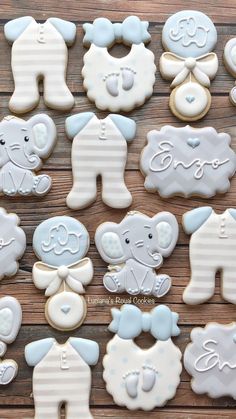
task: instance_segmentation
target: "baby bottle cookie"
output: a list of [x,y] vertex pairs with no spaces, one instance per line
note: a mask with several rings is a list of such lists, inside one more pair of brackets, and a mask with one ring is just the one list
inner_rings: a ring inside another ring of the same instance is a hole
[[[224,63],[226,67],[230,74],[236,78],[236,38],[231,38],[226,44],[224,50]],[[229,94],[230,100],[232,104],[236,106],[236,87],[234,86],[231,90]]]
[[62,110],[70,110],[74,104],[74,99],[69,89],[66,84],[66,73],[68,57],[68,52],[67,48],[73,44],[76,36],[76,27],[73,23],[57,18],[49,18],[43,23],[37,23],[33,17],[27,16],[18,18],[8,22],[4,27],[4,33],[7,40],[12,46],[11,63],[13,76],[15,85],[15,89],[9,103],[9,109],[15,113],[24,113],[33,109],[38,105],[40,97],[38,86],[38,81],[43,79],[44,93],[44,101],[47,106],[53,109]]
[[211,95],[209,91],[210,83],[217,73],[218,67],[218,59],[215,53],[212,52],[217,42],[217,33],[214,25],[210,18],[201,12],[190,10],[184,10],[170,16],[163,27],[162,38],[163,47],[167,52],[163,53],[160,59],[160,70],[163,78],[172,81],[171,85],[172,91],[170,96],[169,105],[172,112],[175,116],[184,121],[194,121],[200,119],[205,116],[209,109],[211,104]]
[[40,289],[45,289],[45,295],[49,298],[46,304],[45,311],[45,316],[49,324],[56,329],[61,330],[72,330],[78,327],[83,321],[86,315],[87,309],[85,299],[80,295],[85,293],[84,287],[90,283],[93,277],[93,265],[90,259],[85,256],[89,248],[90,241],[88,232],[82,223],[73,218],[65,216],[57,216],[49,219],[43,222],[36,228],[33,238],[33,248],[36,254],[41,261],[34,264],[33,269],[33,280],[36,287]]
[[[82,75],[84,79],[84,87],[90,100],[95,103],[98,109],[107,110],[114,112],[125,111],[129,111],[141,105],[152,95],[156,68],[154,61],[154,54],[144,46],[152,39],[147,29],[149,24],[147,21],[141,21],[137,16],[129,16],[121,23],[116,23],[112,24],[111,21],[105,18],[96,18],[92,24],[87,23],[83,25],[85,33],[83,44],[90,49],[84,56],[84,66],[82,70]],[[109,48],[116,43],[122,43],[131,47],[130,52],[125,56],[120,58],[116,58],[110,55]]]
[[171,286],[171,279],[168,275],[162,274],[157,275],[156,270],[162,265],[164,257],[168,257],[174,249],[178,238],[178,224],[176,218],[170,212],[160,212],[151,218],[146,215],[139,212],[134,211],[128,213],[126,217],[118,224],[113,222],[105,222],[98,227],[95,234],[95,240],[96,246],[101,257],[104,261],[109,263],[108,270],[103,279],[104,286],[109,291],[113,293],[121,293],[126,292],[132,295],[142,294],[145,295],[153,295],[156,297],[161,297],[167,293]]
[[191,333],[191,341],[187,346],[184,355],[184,366],[188,373],[192,376],[191,385],[193,391],[198,394],[206,394],[210,397],[215,398],[229,396],[236,400],[236,353],[235,349],[236,343],[236,322],[224,325],[216,323],[208,323],[204,328],[198,327],[193,329]]
[[[113,319],[108,328],[108,329],[116,335],[108,342],[106,354],[103,360],[103,364],[104,368],[103,377],[106,383],[106,389],[112,396],[116,405],[125,406],[131,410],[138,409],[151,410],[158,406],[163,406],[166,402],[174,397],[180,381],[180,375],[182,370],[181,357],[181,353],[179,349],[172,341],[171,337],[180,335],[180,331],[177,325],[179,317],[177,313],[171,311],[167,306],[163,305],[154,308],[150,313],[146,312],[142,312],[139,308],[133,305],[125,304],[120,309],[114,308],[111,311]],[[143,332],[150,332],[156,341],[149,349],[141,349],[133,340]]]
[[99,356],[99,347],[96,342],[89,340],[80,338],[70,337],[64,344],[60,344],[53,338],[48,338],[33,342],[29,344],[25,347],[25,358],[28,365],[34,367],[33,376],[33,392],[35,408],[35,418],[42,418],[58,419],[61,415],[61,407],[65,402],[65,419],[81,418],[86,419],[93,419],[89,407],[89,401],[91,386],[91,371],[90,367],[97,364]]

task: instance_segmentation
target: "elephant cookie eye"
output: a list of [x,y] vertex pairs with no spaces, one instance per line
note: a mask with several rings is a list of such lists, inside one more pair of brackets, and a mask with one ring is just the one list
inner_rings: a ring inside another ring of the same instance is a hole
[[0,142],[1,145],[5,145],[5,140],[1,139]]
[[28,142],[29,141],[29,137],[27,136],[25,136],[24,139],[25,142]]
[[150,240],[151,238],[152,240],[153,236],[150,232],[148,236]]
[[131,241],[127,238],[126,237],[125,241],[128,245],[130,242]]

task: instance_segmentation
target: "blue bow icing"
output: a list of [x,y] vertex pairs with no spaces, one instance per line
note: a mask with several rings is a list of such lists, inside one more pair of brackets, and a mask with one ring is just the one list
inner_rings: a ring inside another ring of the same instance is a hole
[[135,44],[145,43],[150,41],[151,37],[147,30],[149,25],[148,21],[142,21],[136,16],[129,16],[121,23],[112,23],[109,19],[105,18],[99,18],[95,19],[93,23],[85,23],[83,26],[85,33],[83,40],[84,46],[90,46],[92,43],[99,47],[107,47],[111,46],[115,42],[123,42],[128,45]]
[[177,336],[180,334],[180,330],[177,324],[179,317],[178,313],[172,312],[166,305],[160,305],[154,308],[150,313],[144,312],[144,313],[136,306],[129,304],[124,304],[120,310],[116,308],[111,309],[111,312],[113,319],[108,328],[112,333],[117,333],[120,338],[127,339],[132,339],[138,336],[142,331],[151,333],[155,339],[158,339],[164,341],[168,339],[172,336]]

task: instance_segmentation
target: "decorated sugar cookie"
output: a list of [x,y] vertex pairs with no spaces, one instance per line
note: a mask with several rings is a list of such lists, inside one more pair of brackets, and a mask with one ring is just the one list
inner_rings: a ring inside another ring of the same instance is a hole
[[52,119],[45,114],[39,114],[30,118],[28,121],[12,116],[5,117],[0,123],[0,192],[9,196],[22,195],[20,196],[31,195],[41,196],[46,194],[51,189],[52,181],[49,176],[44,174],[36,175],[35,172],[39,170],[43,164],[42,159],[46,159],[52,151],[56,142],[56,127]]
[[76,114],[66,119],[66,131],[69,138],[73,140],[71,156],[73,177],[73,185],[66,202],[69,208],[74,209],[79,209],[87,207],[96,200],[97,192],[97,178],[100,174],[102,182],[102,199],[105,204],[113,208],[127,208],[132,202],[132,197],[125,184],[124,179],[124,174],[127,157],[127,144],[135,138],[136,130],[136,125],[134,121],[121,115],[110,114],[106,118],[99,120],[92,111],[83,113]]
[[[179,335],[180,331],[177,325],[179,317],[177,313],[171,311],[167,306],[163,305],[154,308],[150,313],[146,312],[142,312],[139,308],[133,305],[126,304],[122,306],[120,310],[115,308],[111,310],[113,319],[109,326],[109,330],[116,335],[108,342],[106,354],[103,360],[103,364],[104,368],[103,377],[106,383],[106,389],[112,396],[116,404],[120,406],[125,406],[131,410],[138,409],[151,410],[158,406],[163,406],[166,402],[174,397],[180,381],[180,375],[182,370],[181,357],[181,353],[178,347],[172,342],[171,337]],[[148,332],[153,336],[156,341],[149,349],[141,349],[133,340],[143,332]]]
[[206,393],[209,397],[215,398],[229,396],[236,400],[236,353],[235,349],[236,345],[236,322],[224,325],[216,323],[209,323],[203,328],[198,327],[193,329],[191,333],[191,343],[187,345],[184,355],[184,366],[188,373],[192,376],[191,385],[193,391],[198,394],[202,394]]
[[104,286],[109,291],[113,293],[121,293],[126,292],[132,295],[153,295],[156,297],[161,297],[167,293],[171,286],[171,279],[168,275],[162,274],[157,275],[156,270],[162,265],[164,257],[168,257],[174,249],[178,238],[178,224],[176,218],[170,212],[161,212],[157,214],[152,218],[139,212],[134,211],[128,213],[126,217],[118,224],[113,222],[105,222],[98,227],[95,234],[95,240],[96,246],[100,255],[105,262],[109,263],[108,270],[103,279]]
[[11,63],[15,87],[14,93],[10,100],[9,105],[10,110],[15,113],[24,113],[33,109],[38,105],[40,97],[38,86],[38,81],[43,79],[44,93],[44,101],[47,106],[54,109],[63,110],[69,110],[74,104],[74,99],[69,89],[66,84],[66,73],[68,57],[68,52],[67,48],[73,44],[76,36],[76,27],[73,23],[57,18],[49,18],[43,23],[37,23],[33,17],[25,16],[9,21],[4,27],[4,33],[6,38],[12,46]]
[[230,187],[229,179],[234,175],[236,168],[236,154],[230,146],[231,142],[230,136],[225,133],[218,133],[213,127],[207,127],[198,129],[187,126],[179,128],[171,126],[163,126],[160,131],[155,130],[151,131],[147,134],[148,143],[142,152],[140,164],[141,171],[145,177],[145,181],[144,186],[148,192],[153,192],[157,191],[161,196],[165,198],[177,195],[183,196],[187,198],[194,195],[206,198],[212,197],[217,193],[224,193],[228,191]]
[[200,207],[184,214],[183,219],[183,227],[186,233],[191,235],[189,247],[189,254],[191,270],[191,279],[183,294],[183,299],[186,304],[200,304],[205,302],[213,296],[215,288],[215,281],[216,273],[220,272],[221,278],[222,296],[227,301],[236,304],[235,274],[236,268],[236,209],[229,208],[219,215],[210,207]]
[[[22,312],[20,304],[14,297],[7,296],[0,298],[0,358],[1,358],[5,355],[7,348],[7,344],[11,344],[15,340],[20,328],[22,320]],[[18,372],[18,365],[14,360],[10,359],[0,359],[0,381],[0,385],[6,385],[13,381],[16,376]]]
[[93,277],[93,265],[90,259],[85,256],[89,248],[89,235],[84,225],[77,220],[73,218],[65,216],[57,216],[49,219],[43,222],[36,228],[33,238],[33,247],[36,254],[41,261],[34,264],[33,269],[33,280],[36,287],[40,289],[45,289],[45,295],[49,298],[46,304],[45,311],[45,315],[47,320],[51,326],[59,330],[72,330],[78,327],[83,321],[86,315],[87,309],[85,299],[80,295],[85,293],[84,287],[90,283]]
[[[224,62],[226,67],[230,74],[236,78],[236,38],[231,38],[226,44],[224,50]],[[232,104],[236,106],[236,87],[234,86],[231,90],[229,94],[230,99],[232,103]]]
[[[84,66],[82,70],[82,75],[84,79],[84,87],[90,100],[95,103],[98,109],[107,110],[114,112],[125,111],[129,111],[141,105],[152,95],[156,68],[154,61],[154,54],[144,46],[150,41],[151,37],[148,31],[149,22],[141,21],[137,16],[129,16],[121,23],[112,23],[106,18],[96,18],[93,23],[87,23],[83,25],[85,33],[83,42],[86,47],[89,47],[89,51],[84,55]],[[131,47],[130,51],[127,55],[120,58],[116,58],[109,54],[109,48],[115,43],[122,43]]]
[[28,365],[34,367],[33,378],[33,392],[35,408],[35,418],[42,418],[58,419],[61,415],[61,407],[65,402],[65,419],[73,419],[78,418],[89,419],[93,419],[89,407],[89,401],[91,386],[91,370],[89,366],[97,365],[99,355],[99,347],[96,342],[89,340],[80,338],[70,337],[64,344],[60,344],[53,338],[48,338],[33,342],[29,344],[25,347],[25,358]]
[[162,39],[163,47],[167,52],[163,53],[160,59],[160,70],[163,78],[172,81],[171,86],[172,90],[169,103],[170,108],[174,115],[180,119],[186,121],[194,121],[200,119],[205,116],[209,109],[211,104],[211,95],[209,89],[211,81],[216,75],[218,68],[218,59],[215,53],[212,52],[217,42],[217,34],[215,26],[209,17],[201,12],[190,10],[183,10],[169,17],[164,26],[162,34]]

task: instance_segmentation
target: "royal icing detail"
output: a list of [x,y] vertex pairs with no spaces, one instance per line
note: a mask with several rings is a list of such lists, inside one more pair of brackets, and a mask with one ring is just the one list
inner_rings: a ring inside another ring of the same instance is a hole
[[[88,52],[84,56],[84,66],[82,70],[82,75],[84,79],[84,87],[90,100],[95,103],[98,109],[107,110],[114,112],[125,111],[129,111],[143,104],[153,94],[153,86],[155,82],[155,75],[156,67],[154,63],[154,54],[145,47],[145,43],[149,42],[151,37],[148,31],[149,22],[141,21],[137,16],[129,16],[121,23],[116,23],[112,24],[107,18],[96,18],[92,24],[88,23],[83,25],[85,33],[83,42],[86,47],[90,47]],[[130,51],[126,56],[119,58],[112,57],[108,50],[114,43],[123,43],[131,47]]]
[[213,296],[215,288],[215,277],[217,272],[221,272],[222,296],[227,301],[236,304],[236,293],[234,287],[234,281],[236,265],[235,259],[236,245],[236,209],[227,209],[223,214],[216,214],[211,207],[200,207],[184,214],[183,219],[183,226],[186,233],[191,235],[189,249],[189,254],[191,269],[191,277],[190,282],[184,291],[183,298],[184,302],[188,304],[200,304],[208,300]]
[[[103,377],[106,383],[106,389],[112,396],[116,405],[125,406],[131,410],[136,409],[151,410],[157,406],[162,406],[169,400],[174,397],[180,381],[180,375],[182,370],[181,359],[181,352],[171,340],[171,336],[178,336],[180,331],[177,325],[178,319],[178,314],[170,311],[169,307],[162,305],[155,307],[150,313],[142,312],[138,307],[127,304],[122,306],[120,310],[115,308],[111,310],[113,319],[108,328],[116,335],[108,342],[106,354],[103,360],[103,364],[104,368]],[[143,331],[148,332],[152,334],[156,341],[152,347],[142,350],[133,340]]]
[[[236,38],[231,38],[226,44],[224,50],[224,62],[226,67],[230,74],[236,78]],[[234,86],[231,90],[229,94],[230,99],[232,103],[232,104],[236,106],[236,87]]]
[[218,59],[215,53],[211,52],[215,47],[217,40],[217,34],[215,26],[208,16],[198,11],[193,11],[185,10],[175,14],[168,19],[164,26],[162,34],[162,41],[164,49],[169,52],[163,53],[160,59],[160,70],[163,77],[168,80],[172,80],[171,86],[172,90],[169,103],[170,108],[174,115],[185,121],[194,121],[203,117],[209,110],[211,103],[211,96],[209,90],[211,80],[215,77],[218,69]]
[[51,187],[52,181],[50,177],[44,174],[36,175],[35,172],[39,170],[43,164],[41,159],[46,159],[52,151],[56,142],[56,127],[52,119],[45,114],[39,114],[30,118],[28,121],[12,116],[5,117],[0,123],[0,193],[10,196],[21,195],[21,196],[32,195],[41,196],[47,194]]
[[191,385],[193,391],[198,394],[202,394],[207,393],[209,397],[216,398],[218,397],[229,396],[236,399],[235,381],[236,363],[235,347],[236,345],[236,323],[235,322],[226,325],[215,323],[209,323],[203,328],[194,328],[191,333],[191,342],[186,348],[184,355],[184,365],[188,373],[192,376]]
[[50,325],[59,330],[72,330],[78,327],[83,321],[86,315],[87,309],[85,299],[80,295],[85,293],[84,287],[90,283],[93,277],[93,266],[90,258],[84,258],[89,248],[89,235],[83,224],[73,218],[65,216],[57,216],[49,219],[41,223],[36,229],[33,238],[33,247],[36,254],[43,262],[36,262],[33,267],[33,280],[36,287],[40,289],[45,289],[45,295],[49,298],[46,304],[45,311],[45,315]]
[[104,119],[100,120],[92,113],[87,112],[74,115],[66,119],[66,131],[69,138],[73,140],[72,150],[71,154],[73,178],[73,185],[66,202],[69,208],[76,209],[84,208],[88,206],[96,200],[97,190],[97,177],[100,175],[102,179],[102,199],[104,203],[113,208],[126,208],[132,203],[132,197],[125,184],[124,179],[124,174],[127,157],[127,142],[132,141],[136,133],[136,125],[134,121],[128,118],[118,115],[111,114]]
[[153,295],[156,297],[161,297],[167,293],[171,286],[171,278],[167,275],[161,274],[157,275],[155,269],[157,269],[162,265],[164,257],[168,257],[174,249],[178,238],[178,224],[174,215],[168,212],[162,212],[157,214],[152,218],[138,212],[131,212],[118,224],[111,222],[107,222],[100,225],[97,229],[95,235],[95,242],[99,253],[103,260],[109,263],[108,270],[103,279],[104,286],[109,291],[113,293],[118,293],[127,292],[132,295],[142,294],[145,295]]
[[42,417],[53,419],[60,417],[62,404],[66,403],[66,409],[65,418],[70,419],[74,418],[93,419],[89,407],[89,401],[91,386],[91,371],[90,367],[97,364],[99,356],[99,347],[97,343],[86,339],[70,337],[64,344],[58,344],[54,338],[49,338],[33,342],[29,344],[25,347],[25,358],[28,365],[34,367],[33,378],[33,391],[35,407],[35,417],[39,418]]
[[73,23],[57,18],[50,18],[43,24],[37,23],[32,17],[28,16],[15,19],[7,23],[4,27],[4,32],[6,39],[12,44],[11,64],[15,86],[15,90],[10,100],[9,105],[10,110],[15,113],[24,113],[30,111],[38,105],[40,98],[38,87],[38,80],[43,78],[44,92],[44,102],[50,108],[61,110],[68,110],[72,108],[74,104],[74,99],[69,89],[66,84],[66,73],[68,57],[67,47],[72,45],[76,36],[76,27]]
[[144,185],[147,191],[151,192],[156,191],[164,198],[176,195],[187,197],[195,195],[207,198],[214,196],[217,193],[224,193],[228,191],[230,186],[229,179],[234,175],[236,168],[236,154],[230,146],[231,142],[230,136],[226,133],[218,133],[213,127],[207,127],[198,129],[188,126],[181,128],[169,126],[163,126],[160,131],[155,130],[151,131],[147,134],[147,139],[148,143],[144,149],[141,156],[140,167],[145,179]]

